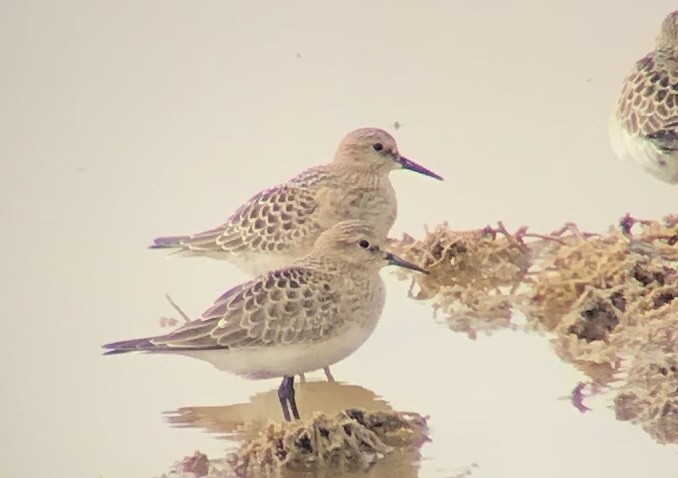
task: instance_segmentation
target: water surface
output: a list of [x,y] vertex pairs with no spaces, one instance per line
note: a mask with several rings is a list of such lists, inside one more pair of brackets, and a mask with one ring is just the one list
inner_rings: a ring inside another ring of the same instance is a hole
[[[199,231],[217,225],[249,195],[330,157],[343,133],[361,126],[380,126],[394,133],[404,154],[446,177],[444,184],[400,171],[392,175],[401,202],[394,233],[422,234],[422,226],[447,220],[458,229],[478,228],[502,219],[511,230],[523,224],[547,232],[570,220],[589,230],[603,230],[626,212],[653,219],[675,211],[677,190],[612,157],[605,126],[613,99],[633,61],[648,52],[662,17],[676,5],[669,1],[606,0],[576,3],[520,1],[493,5],[476,2],[435,2],[428,5],[350,2],[243,5],[229,2],[90,2],[72,0],[56,3],[29,1],[6,4],[0,17],[1,104],[0,180],[3,264],[2,402],[4,413],[0,470],[8,476],[145,477],[160,475],[176,460],[199,449],[213,457],[223,454],[227,443],[200,427],[171,427],[164,412],[248,404],[251,396],[277,389],[277,380],[249,382],[179,356],[101,356],[101,343],[160,332],[159,317],[173,314],[163,295],[168,292],[188,313],[197,314],[245,276],[226,264],[204,259],[170,259],[144,248],[156,235]],[[473,477],[536,476],[673,477],[678,467],[678,448],[658,445],[637,426],[616,421],[605,395],[586,401],[593,411],[582,415],[564,397],[584,376],[557,358],[545,338],[511,331],[471,340],[435,321],[428,306],[406,299],[407,284],[388,277],[389,296],[382,321],[365,347],[332,369],[335,377],[390,408],[428,414],[432,441],[421,448],[422,462],[411,465],[424,477],[451,477],[471,469]]]

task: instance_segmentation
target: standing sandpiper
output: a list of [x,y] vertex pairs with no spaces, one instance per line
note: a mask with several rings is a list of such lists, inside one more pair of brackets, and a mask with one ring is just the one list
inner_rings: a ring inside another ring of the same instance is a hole
[[[385,237],[395,222],[397,211],[396,195],[389,179],[390,170],[407,169],[441,180],[440,176],[401,155],[393,137],[385,131],[375,128],[363,128],[352,131],[343,138],[331,163],[307,169],[287,182],[256,194],[244,204],[221,226],[194,235],[157,238],[150,247],[175,249],[181,254],[200,255],[227,260],[249,274],[256,275],[285,266],[310,252],[319,234],[340,221],[351,219],[363,220],[373,226],[378,234]],[[329,369],[324,369],[327,380],[334,380]]]
[[636,63],[632,72],[625,80],[619,100],[610,121],[610,135],[613,149],[616,155],[623,159],[631,159],[656,178],[671,184],[678,183],[678,11],[674,11],[666,17],[657,36],[655,50]]
[[184,355],[207,361],[220,370],[227,371],[252,379],[283,377],[278,393],[285,420],[299,419],[294,390],[294,375],[327,367],[349,356],[363,344],[375,329],[383,309],[385,298],[385,287],[379,273],[382,267],[389,264],[424,272],[421,268],[398,258],[383,249],[384,235],[371,224],[349,219],[335,225],[320,235],[310,254],[284,268],[263,274],[226,292],[199,318],[166,335],[119,342],[104,345],[110,355],[129,352],[169,353]]
[[320,233],[341,221],[352,219],[362,220],[374,227],[377,234],[386,236],[395,221],[397,210],[396,196],[388,177],[390,170],[407,169],[438,179],[443,178],[399,154],[394,138],[385,131],[373,127],[353,130],[343,138],[331,163],[310,168],[287,182],[258,193],[245,203],[221,226],[193,235],[156,238],[151,248],[171,248],[193,255],[202,255],[227,260],[247,273],[255,275],[285,266],[310,252]]

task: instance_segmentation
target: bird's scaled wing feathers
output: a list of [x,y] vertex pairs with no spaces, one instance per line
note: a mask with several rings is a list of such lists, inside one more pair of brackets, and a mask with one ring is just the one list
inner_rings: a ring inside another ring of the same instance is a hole
[[665,154],[669,154],[678,152],[678,118],[673,118],[673,121],[668,123],[662,129],[646,134],[646,137],[652,141],[656,146],[659,149]]
[[324,272],[300,267],[291,267],[266,274],[231,290],[218,299],[213,306],[204,313],[201,319],[191,322],[167,335],[151,339],[154,348],[179,350],[183,349],[194,350],[199,349],[232,348],[273,344],[292,344],[318,340],[328,334],[337,323],[340,293],[332,276]]
[[182,239],[180,245],[187,250],[237,253],[245,251],[250,252],[268,252],[272,253],[283,252],[290,244],[300,242],[306,237],[318,235],[320,227],[313,216],[317,206],[313,190],[293,182],[289,182],[261,192],[254,196],[239,208],[226,223],[214,229],[193,235]]
[[634,70],[625,81],[618,105],[618,115],[628,131],[646,138],[654,143],[658,149],[668,152],[675,151],[678,147],[678,85],[675,80],[678,76],[678,61],[661,54],[653,52],[636,63]]

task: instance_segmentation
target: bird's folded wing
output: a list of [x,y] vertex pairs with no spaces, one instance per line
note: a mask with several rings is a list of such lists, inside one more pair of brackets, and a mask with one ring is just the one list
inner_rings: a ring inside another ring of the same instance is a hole
[[340,293],[330,274],[313,269],[291,267],[266,274],[229,291],[217,300],[213,306],[204,313],[201,319],[191,322],[167,335],[151,339],[155,346],[167,349],[200,349],[231,348],[274,344],[291,344],[315,341],[324,338],[337,324]]
[[305,237],[318,235],[320,227],[312,216],[317,207],[313,190],[291,182],[261,192],[254,196],[239,208],[226,223],[216,228],[181,239],[181,246],[187,249],[197,251],[225,251],[234,253],[243,252],[281,252],[292,243],[300,241]]
[[[656,146],[659,149],[665,154],[669,154],[678,152],[678,112],[677,110],[676,116],[667,121],[661,128],[650,132],[646,134],[646,137],[652,141]],[[678,110],[678,103],[676,109]]]

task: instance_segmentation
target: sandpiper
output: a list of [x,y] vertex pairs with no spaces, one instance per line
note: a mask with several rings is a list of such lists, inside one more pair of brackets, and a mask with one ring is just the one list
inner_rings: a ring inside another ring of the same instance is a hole
[[384,249],[385,235],[371,224],[356,220],[347,220],[334,225],[320,235],[310,253],[286,267],[265,273],[224,293],[200,318],[189,322],[169,334],[106,344],[107,354],[131,352],[168,353],[184,355],[209,362],[219,369],[252,379],[284,377],[278,391],[284,419],[299,418],[294,391],[294,376],[329,366],[347,357],[363,344],[372,333],[381,315],[385,299],[385,287],[379,272],[382,267],[389,264],[424,272],[419,266],[400,259]]
[[[210,230],[187,236],[160,237],[149,247],[173,249],[180,254],[207,256],[229,261],[247,273],[255,275],[286,266],[296,259],[308,254],[320,233],[338,222],[349,219],[359,219],[371,224],[379,234],[386,235],[394,223],[397,211],[396,195],[389,180],[390,170],[407,169],[441,180],[440,176],[406,158],[399,153],[395,139],[388,133],[378,128],[361,128],[351,132],[343,138],[331,163],[307,169],[287,182],[256,194],[244,204],[222,225]],[[328,367],[323,370],[328,380],[334,380]]]
[[674,11],[665,18],[655,42],[655,49],[636,63],[630,75],[625,79],[620,97],[610,120],[610,137],[614,152],[620,159],[631,159],[656,178],[668,183],[678,183],[678,11]]
[[401,155],[393,137],[385,131],[374,128],[362,128],[351,132],[343,138],[331,163],[307,169],[287,182],[260,192],[247,201],[222,226],[192,235],[156,238],[150,248],[173,248],[184,254],[208,256],[227,260],[246,272],[255,275],[285,266],[310,252],[320,233],[341,221],[351,219],[361,220],[371,225],[379,235],[386,235],[396,219],[397,207],[395,192],[389,180],[389,172],[398,169],[408,169],[437,179],[441,177]]

